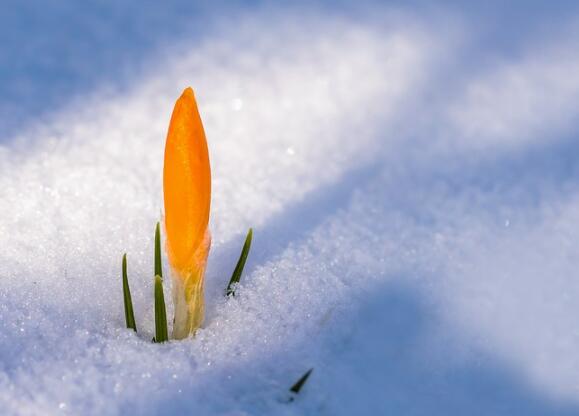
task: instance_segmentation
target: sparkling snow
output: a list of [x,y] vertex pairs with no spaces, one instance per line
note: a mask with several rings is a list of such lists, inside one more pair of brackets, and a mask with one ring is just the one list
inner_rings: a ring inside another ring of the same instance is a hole
[[[14,118],[1,114],[0,159],[0,402],[3,415],[221,414],[226,415],[314,414],[487,415],[494,414],[555,415],[579,414],[579,279],[579,148],[575,135],[579,120],[579,43],[572,15],[562,17],[556,32],[517,41],[504,50],[490,46],[468,14],[370,6],[362,12],[267,7],[231,12],[234,19],[205,10],[196,18],[183,11],[174,28],[159,29],[166,16],[144,11],[141,32],[152,26],[162,37],[156,42],[137,37],[136,55],[148,55],[131,66],[111,50],[120,67],[102,64],[102,83],[84,51],[87,62],[63,63],[77,78],[46,86],[46,104],[41,87],[34,98],[18,85],[0,101],[0,109],[14,109]],[[162,214],[162,156],[167,125],[174,101],[189,84],[195,89],[209,142],[213,172],[212,247],[206,279],[207,318],[195,339],[158,345],[150,342],[154,329],[152,293],[153,231]],[[249,227],[254,227],[254,243],[237,297],[226,300],[222,295]],[[126,251],[139,335],[125,329],[119,265]],[[78,16],[95,35],[87,45],[112,44],[100,14],[63,9]],[[313,374],[297,399],[289,404],[289,387],[312,366]],[[24,82],[15,71],[3,79]],[[126,10],[103,4],[123,17]],[[186,24],[200,21],[205,31]]]

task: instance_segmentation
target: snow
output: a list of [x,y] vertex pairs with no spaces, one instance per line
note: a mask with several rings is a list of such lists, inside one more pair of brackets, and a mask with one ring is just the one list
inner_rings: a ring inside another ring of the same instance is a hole
[[[575,22],[570,15],[555,33],[512,42],[515,53],[492,48],[470,23],[471,16],[454,11],[426,14],[417,4],[413,10],[370,5],[365,13],[329,12],[323,8],[255,7],[228,20],[208,11],[196,18],[208,31],[187,27],[189,9],[154,43],[135,33],[135,55],[149,54],[133,66],[121,61],[117,82],[112,63],[64,62],[75,75],[66,90],[47,84],[47,100],[19,91],[15,102],[3,98],[0,108],[17,108],[15,119],[2,115],[6,132],[0,139],[0,231],[3,241],[0,257],[0,401],[5,415],[107,414],[327,414],[479,415],[500,414],[551,415],[579,414],[579,333],[577,329],[579,196],[576,137],[579,85]],[[195,88],[209,143],[213,173],[212,228],[213,242],[206,279],[207,322],[194,339],[160,345],[150,343],[153,333],[152,270],[154,225],[162,216],[162,156],[167,125],[174,100],[188,84]],[[87,21],[90,45],[112,42],[98,15],[126,16],[127,11],[107,3],[100,12],[67,11]],[[254,227],[254,242],[236,298],[222,297],[249,227]],[[122,253],[128,253],[129,276],[139,335],[124,328],[120,270]],[[288,402],[290,386],[310,367],[315,371],[296,400]],[[140,25],[157,29],[166,18],[145,7]],[[475,68],[462,60],[470,56],[486,63]],[[5,85],[20,77],[16,72],[0,79]],[[125,46],[102,55],[119,58]],[[177,6],[164,11],[169,17],[180,14]]]

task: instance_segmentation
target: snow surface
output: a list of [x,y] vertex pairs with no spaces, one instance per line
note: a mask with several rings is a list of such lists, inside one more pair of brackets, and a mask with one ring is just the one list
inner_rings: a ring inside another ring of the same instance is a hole
[[[0,236],[0,403],[4,415],[227,414],[569,415],[579,413],[579,306],[579,221],[578,150],[575,129],[579,122],[579,62],[575,20],[567,15],[556,30],[514,43],[509,52],[487,46],[468,16],[454,11],[431,13],[373,6],[364,13],[331,13],[326,10],[257,8],[229,19],[206,15],[207,32],[185,28],[185,17],[157,48],[145,42],[139,48],[154,51],[119,85],[106,80],[114,68],[102,63],[102,84],[88,61],[72,69],[74,94],[47,84],[47,103],[42,104],[42,89],[32,99],[26,91],[15,92],[16,104],[3,99],[0,108],[19,107],[15,120],[3,115],[6,134],[0,139]],[[154,224],[162,215],[162,156],[167,125],[174,100],[188,84],[195,88],[209,142],[213,170],[212,247],[206,279],[207,319],[196,339],[153,345],[152,262]],[[249,226],[254,226],[254,243],[237,297],[227,300],[222,295]],[[120,267],[122,253],[126,252],[139,336],[124,328]],[[311,366],[314,372],[298,398],[289,404],[288,388]],[[106,33],[92,12],[80,16],[97,34]],[[127,14],[107,3],[113,14]],[[152,10],[142,24],[151,26]]]

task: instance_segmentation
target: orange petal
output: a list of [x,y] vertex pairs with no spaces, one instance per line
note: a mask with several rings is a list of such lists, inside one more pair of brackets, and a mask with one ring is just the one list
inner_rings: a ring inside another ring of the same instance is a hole
[[163,185],[164,189],[165,220],[167,248],[169,260],[173,268],[180,272],[201,266],[195,264],[195,258],[199,259],[199,249],[206,236],[210,210],[211,188],[210,165],[206,138],[192,88],[186,88],[175,104],[170,123],[165,148]]

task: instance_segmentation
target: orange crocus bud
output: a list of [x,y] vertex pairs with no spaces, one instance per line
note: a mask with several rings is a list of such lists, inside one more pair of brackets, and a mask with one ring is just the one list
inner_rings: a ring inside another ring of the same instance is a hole
[[211,241],[208,226],[211,196],[211,173],[206,138],[192,88],[186,88],[176,103],[171,118],[165,148],[163,180],[165,214],[166,246],[169,261],[172,271],[175,314],[173,333],[174,338],[181,339],[195,333],[202,323],[204,315],[204,274]]

